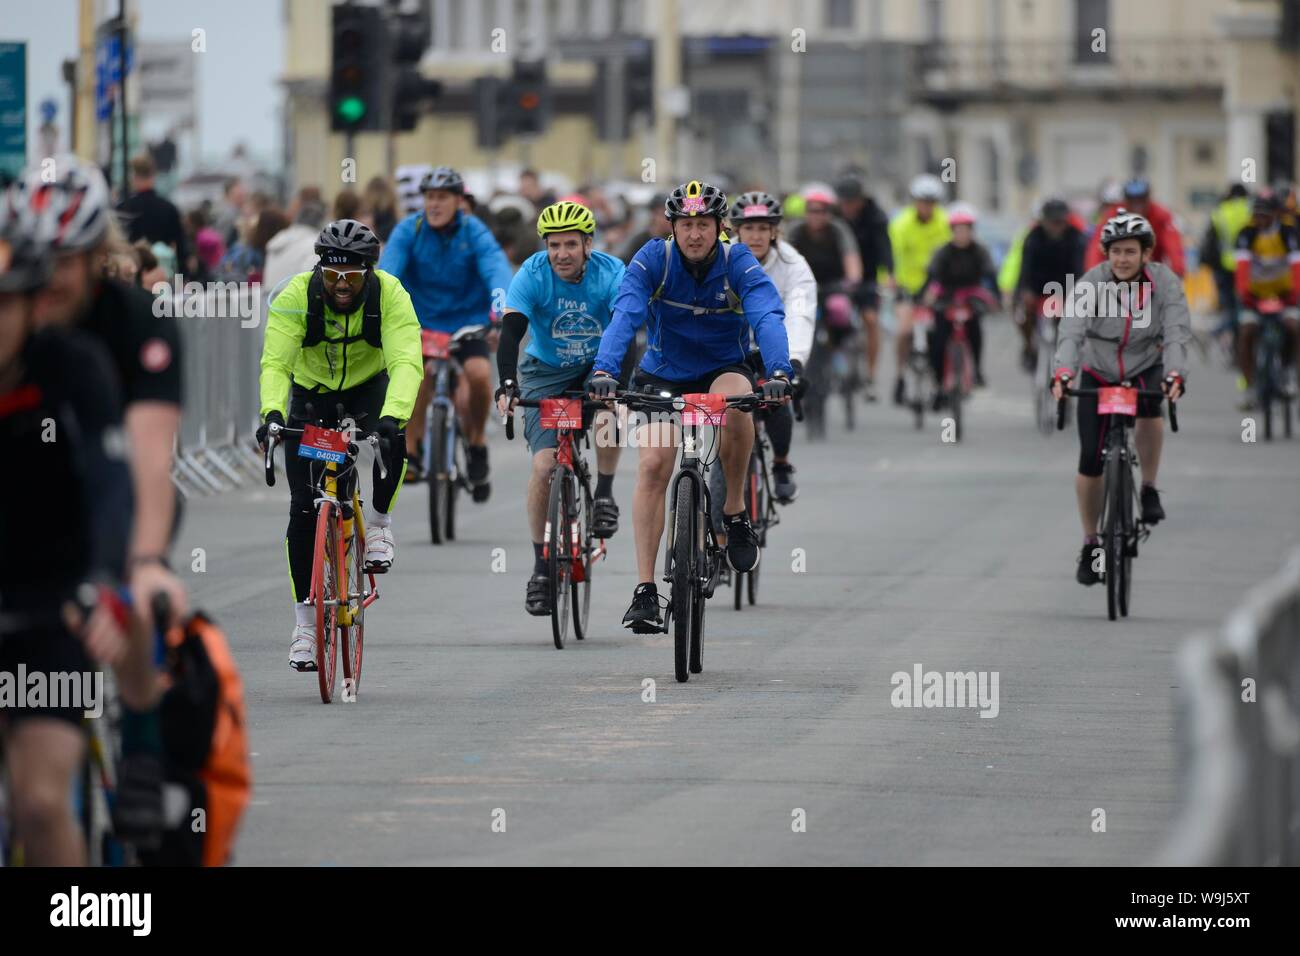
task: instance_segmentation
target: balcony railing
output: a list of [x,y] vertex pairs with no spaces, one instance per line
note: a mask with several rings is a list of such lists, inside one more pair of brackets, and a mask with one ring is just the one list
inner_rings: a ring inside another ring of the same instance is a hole
[[1222,45],[1211,39],[1127,38],[1111,42],[1104,53],[1081,52],[1073,42],[957,43],[932,44],[918,47],[915,74],[921,96],[937,99],[976,99],[1031,95],[1060,95],[1091,90],[1130,90],[1138,92],[1195,93],[1222,89],[1224,68]]

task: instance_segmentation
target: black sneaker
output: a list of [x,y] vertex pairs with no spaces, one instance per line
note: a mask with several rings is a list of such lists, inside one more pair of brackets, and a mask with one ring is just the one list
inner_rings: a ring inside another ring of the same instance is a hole
[[1022,350],[1020,361],[1021,366],[1024,371],[1031,374],[1035,372],[1037,367],[1037,351],[1031,348],[1026,348]]
[[787,462],[777,462],[772,465],[773,485],[773,490],[779,502],[783,504],[792,502],[797,496],[798,490],[797,485],[793,477],[795,470],[794,466]]
[[528,580],[526,588],[526,600],[525,605],[527,613],[533,616],[546,616],[551,614],[553,598],[551,591],[549,574],[535,573]]
[[743,512],[737,515],[724,516],[728,541],[726,550],[728,561],[732,568],[739,572],[749,572],[754,570],[759,563],[760,553],[757,536],[752,527],[747,513]]
[[896,382],[893,397],[893,401],[896,406],[902,406],[906,405],[906,397],[904,380],[900,377]]
[[660,607],[656,584],[652,582],[639,584],[635,588],[632,602],[623,619],[624,626],[630,628],[634,633],[645,634],[661,633],[665,630]]
[[1141,493],[1142,521],[1146,524],[1153,525],[1164,519],[1166,515],[1161,504],[1158,491],[1152,486],[1142,486]]
[[595,537],[602,539],[607,539],[611,537],[617,532],[620,512],[616,503],[612,497],[598,497],[593,500],[592,517],[592,532]]
[[488,450],[486,446],[468,446],[467,478],[472,490],[473,500],[478,503],[486,502],[490,495],[490,490],[488,456]]
[[987,384],[982,371],[977,370],[975,374],[974,385],[977,388],[986,388]]
[[1101,577],[1093,568],[1095,550],[1102,547],[1101,542],[1095,543],[1085,543],[1082,548],[1076,573],[1076,581],[1085,586],[1091,586],[1100,582]]

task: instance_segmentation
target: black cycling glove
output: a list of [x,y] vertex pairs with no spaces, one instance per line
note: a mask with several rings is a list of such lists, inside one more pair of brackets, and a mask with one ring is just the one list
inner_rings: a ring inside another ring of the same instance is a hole
[[790,383],[786,378],[774,376],[763,383],[761,387],[761,394],[764,401],[774,402],[779,401],[787,396],[790,388]]
[[265,448],[269,431],[269,426],[273,423],[282,427],[286,424],[283,416],[278,410],[271,410],[265,417],[263,424],[259,426],[255,433],[255,438],[259,447]]
[[588,380],[588,390],[593,399],[599,401],[614,399],[618,384],[617,379],[605,373],[596,373]]

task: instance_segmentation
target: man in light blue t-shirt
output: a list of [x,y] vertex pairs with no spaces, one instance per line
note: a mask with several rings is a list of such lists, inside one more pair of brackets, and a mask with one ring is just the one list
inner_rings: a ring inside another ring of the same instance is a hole
[[[504,416],[512,413],[516,399],[556,398],[570,393],[581,398],[625,271],[623,263],[615,257],[591,250],[596,222],[590,208],[564,200],[542,210],[537,228],[547,247],[526,260],[512,280],[507,294],[497,358],[500,386],[496,392],[497,409]],[[525,436],[534,460],[527,490],[527,509],[536,561],[526,590],[526,610],[537,617],[551,614],[554,598],[542,552],[551,472],[556,460],[557,432],[541,428],[539,410],[525,408]],[[592,511],[593,534],[604,540],[617,530],[619,513],[611,491],[619,452],[617,440],[601,440],[616,435],[614,414],[602,410],[596,417],[597,480]],[[518,364],[519,345],[526,330],[531,334],[524,361]]]

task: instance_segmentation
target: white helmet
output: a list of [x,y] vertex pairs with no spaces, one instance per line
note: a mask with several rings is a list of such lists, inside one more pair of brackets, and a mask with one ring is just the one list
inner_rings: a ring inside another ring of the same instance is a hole
[[1137,239],[1143,248],[1152,248],[1155,244],[1155,237],[1153,229],[1147,219],[1134,213],[1130,213],[1121,208],[1116,215],[1107,221],[1101,229],[1099,239],[1102,249],[1106,251],[1113,242],[1124,239]]
[[955,225],[964,224],[974,226],[978,218],[977,209],[968,202],[957,202],[948,207],[947,214],[949,225]]
[[925,173],[917,176],[912,180],[909,189],[911,197],[915,200],[927,200],[937,202],[943,201],[944,188],[940,179],[933,174]]
[[44,163],[27,169],[19,179],[12,184],[9,201],[26,207],[49,223],[53,249],[58,252],[76,252],[94,248],[100,243],[107,232],[113,214],[109,189],[102,173],[97,166],[85,162],[73,154],[64,154],[52,159],[52,171]]

